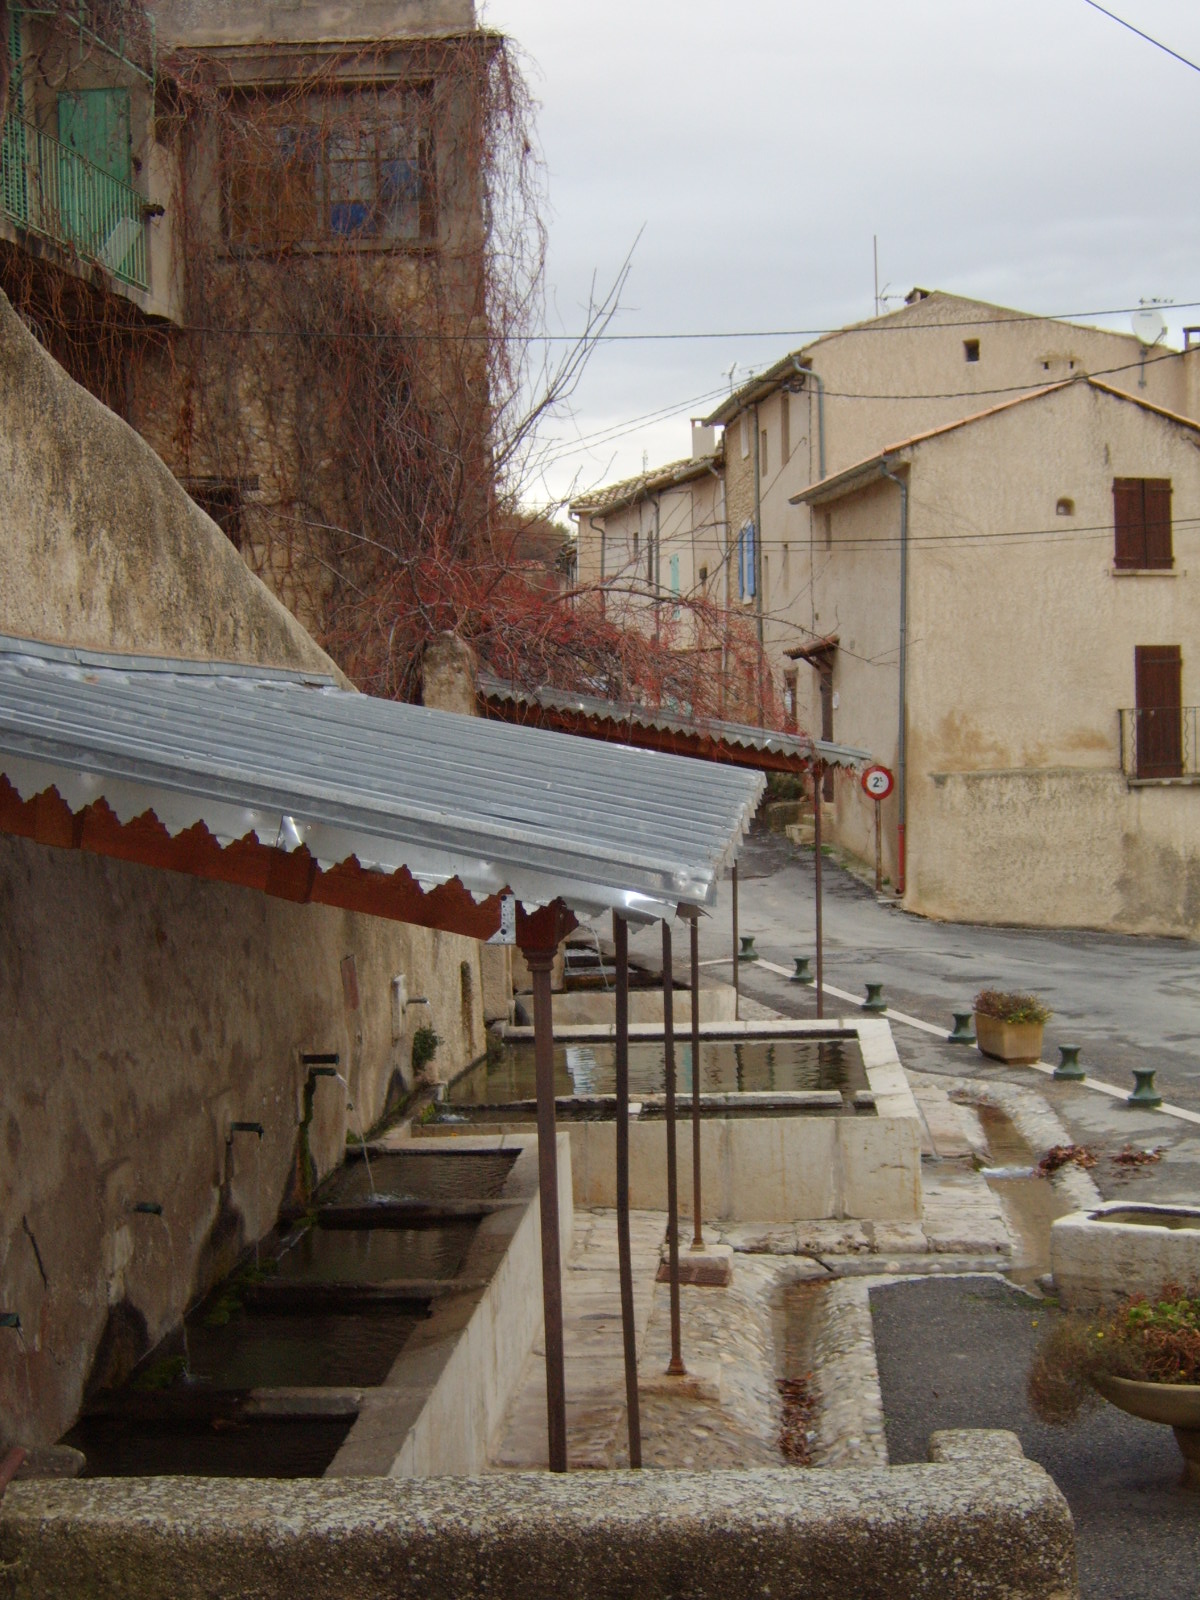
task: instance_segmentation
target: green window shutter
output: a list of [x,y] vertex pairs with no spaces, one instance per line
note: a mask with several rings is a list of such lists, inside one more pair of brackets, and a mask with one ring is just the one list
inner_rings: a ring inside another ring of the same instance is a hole
[[7,42],[10,72],[8,106],[0,142],[0,207],[18,223],[23,224],[28,221],[28,170],[25,126],[23,120],[22,34],[18,16],[12,11]]
[[81,90],[60,94],[58,98],[59,139],[62,144],[82,157],[106,175],[128,186],[132,176],[129,90],[124,88]]

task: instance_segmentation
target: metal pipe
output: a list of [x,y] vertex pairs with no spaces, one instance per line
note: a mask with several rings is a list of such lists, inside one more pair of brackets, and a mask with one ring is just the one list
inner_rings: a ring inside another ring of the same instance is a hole
[[823,763],[817,761],[813,765],[814,841],[815,886],[814,892],[815,908],[816,987],[816,1013],[818,1020],[824,1017],[823,959],[823,865],[822,846],[821,787],[823,775]]
[[691,1038],[692,1064],[693,1206],[693,1249],[703,1249],[701,1194],[700,1074],[698,917],[693,916],[690,921]]
[[616,1200],[618,1257],[630,1468],[640,1468],[642,1463],[629,1211],[629,998],[628,927],[624,918],[614,911],[613,925],[616,971],[615,1061],[616,1069]]
[[671,1355],[667,1370],[668,1375],[682,1375],[686,1372],[681,1353],[679,1277],[675,1053],[674,1041],[672,939],[670,924],[665,918],[662,925],[664,1049],[665,1063],[665,1096],[667,1148],[668,1251],[669,1267]]
[[757,400],[753,409],[754,429],[754,573],[757,642],[759,647],[757,671],[758,679],[758,709],[760,726],[765,719],[765,687],[763,679],[764,627],[762,568],[761,468],[760,447],[759,408]]
[[555,1472],[567,1471],[564,1354],[553,1050],[551,975],[554,951],[523,950],[531,974],[533,991],[544,1331],[546,1375],[549,1469]]
[[816,388],[818,402],[818,482],[822,481],[826,474],[824,402],[824,384],[821,378],[812,367],[803,365],[796,356],[792,356],[792,363],[797,373],[806,379],[811,379]]
[[898,485],[901,495],[899,661],[897,776],[898,819],[897,832],[897,896],[902,899],[906,890],[906,668],[907,660],[908,499],[908,484],[884,465],[882,475]]
[[731,876],[732,961],[732,978],[735,1000],[735,1021],[738,1016],[739,1004],[739,964],[738,959],[739,943],[738,920],[738,869],[736,861],[732,865]]

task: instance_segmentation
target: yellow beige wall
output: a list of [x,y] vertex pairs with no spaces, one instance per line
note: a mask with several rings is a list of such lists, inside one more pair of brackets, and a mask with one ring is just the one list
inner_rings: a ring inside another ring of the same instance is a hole
[[[1120,773],[1119,710],[1134,702],[1134,646],[1178,643],[1183,653],[1183,705],[1200,702],[1200,524],[1200,463],[1195,432],[1081,383],[919,446],[909,455],[908,904],[927,914],[964,919],[1200,935],[1200,791],[1185,782],[1133,789]],[[833,547],[817,589],[821,626],[837,621],[835,736],[897,765],[899,489],[885,481],[832,506]],[[1122,477],[1170,477],[1174,493],[1174,571],[1113,575],[1112,479]],[[865,856],[872,847],[870,805],[852,784],[839,792],[837,827],[846,846]],[[895,799],[884,804],[887,871],[895,878]],[[1059,498],[1073,500],[1074,515],[1057,515]]]

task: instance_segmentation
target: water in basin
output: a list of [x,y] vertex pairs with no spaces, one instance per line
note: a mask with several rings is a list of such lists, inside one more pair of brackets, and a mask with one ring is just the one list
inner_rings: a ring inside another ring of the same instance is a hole
[[317,1203],[358,1204],[372,1200],[371,1178],[379,1201],[413,1199],[433,1202],[450,1199],[489,1199],[500,1195],[516,1158],[517,1151],[470,1151],[459,1153],[407,1151],[370,1156],[370,1179],[363,1160],[350,1160],[321,1187]]
[[366,1284],[415,1279],[449,1280],[457,1274],[478,1225],[476,1218],[443,1220],[429,1227],[326,1229],[312,1226],[279,1255],[277,1281]]
[[[850,1039],[807,1040],[751,1038],[702,1040],[700,1048],[700,1089],[706,1093],[836,1090],[845,1094],[868,1088],[857,1042]],[[452,1086],[449,1100],[461,1104],[491,1104],[532,1099],[536,1097],[534,1043],[520,1040],[505,1045],[502,1057],[494,1063],[483,1063]],[[558,1043],[554,1052],[555,1094],[561,1097],[615,1094],[615,1049],[611,1043]],[[632,1041],[629,1047],[630,1093],[634,1097],[665,1092],[665,1055],[661,1041]],[[691,1094],[692,1056],[690,1040],[676,1038],[676,1081],[679,1094]]]

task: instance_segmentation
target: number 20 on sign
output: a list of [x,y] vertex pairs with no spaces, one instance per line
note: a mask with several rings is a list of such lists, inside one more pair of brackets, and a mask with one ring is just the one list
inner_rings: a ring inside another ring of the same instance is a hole
[[894,786],[894,778],[892,772],[882,765],[874,764],[865,769],[861,777],[861,784],[864,791],[875,803],[875,889],[878,894],[882,888],[882,859],[881,836],[880,803],[891,794]]

